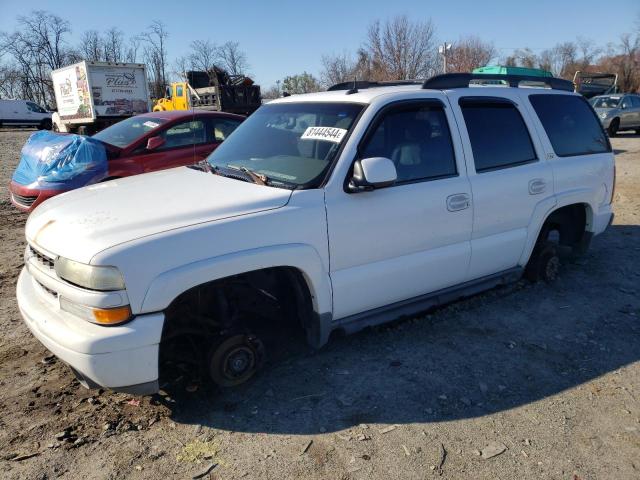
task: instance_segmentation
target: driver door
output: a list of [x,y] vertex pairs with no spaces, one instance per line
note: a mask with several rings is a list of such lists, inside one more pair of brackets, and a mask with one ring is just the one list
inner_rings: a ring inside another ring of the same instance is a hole
[[326,198],[334,320],[430,293],[465,281],[471,253],[472,210],[470,185],[466,175],[459,135],[452,135],[450,125],[456,125],[441,100],[425,99],[399,102],[383,108],[360,144],[358,158],[387,157],[394,162],[398,176],[396,183],[390,187],[357,193],[340,192],[328,193]]

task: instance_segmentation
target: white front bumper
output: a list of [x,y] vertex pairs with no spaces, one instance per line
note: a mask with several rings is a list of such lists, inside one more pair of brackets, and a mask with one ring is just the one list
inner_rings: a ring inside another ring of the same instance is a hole
[[91,386],[100,386],[115,390],[141,394],[155,393],[158,387],[158,353],[164,319],[163,313],[142,315],[121,326],[107,327],[93,324],[60,309],[55,299],[46,297],[46,293],[38,286],[27,268],[23,268],[17,283],[17,299],[19,308],[25,323],[36,338],[49,350],[64,362],[69,365]]

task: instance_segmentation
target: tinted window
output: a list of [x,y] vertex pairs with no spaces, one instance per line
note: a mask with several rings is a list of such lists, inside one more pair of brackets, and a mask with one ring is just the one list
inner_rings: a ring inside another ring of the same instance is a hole
[[203,121],[197,120],[179,123],[169,128],[160,135],[165,138],[166,142],[162,147],[162,149],[173,148],[204,143],[206,142],[206,132]]
[[211,141],[217,142],[221,142],[225,140],[238,126],[241,122],[237,120],[229,119],[213,119],[209,121],[211,126]]
[[126,147],[132,143],[141,136],[150,131],[157,128],[167,120],[159,118],[143,116],[135,116],[121,121],[112,125],[97,133],[92,137],[103,142],[120,147]]
[[622,108],[631,108],[631,101],[630,97],[625,97],[622,102]]
[[39,113],[46,113],[41,107],[34,103],[30,102],[26,102],[28,109],[34,112]]
[[389,158],[395,163],[399,182],[407,182],[456,175],[455,157],[448,125],[442,106],[430,105],[411,105],[397,108],[385,114],[361,151],[360,158],[377,157],[384,157]]
[[472,148],[476,172],[486,171],[518,165],[536,160],[536,154],[527,128],[520,113],[515,105],[505,102],[495,102],[488,100],[478,100],[462,98],[460,102]]
[[605,152],[610,151],[609,143],[597,117],[587,102],[582,96],[559,95],[530,95],[530,100],[547,134],[557,156],[567,156]]
[[632,106],[635,108],[640,107],[640,97],[635,96],[631,96]]

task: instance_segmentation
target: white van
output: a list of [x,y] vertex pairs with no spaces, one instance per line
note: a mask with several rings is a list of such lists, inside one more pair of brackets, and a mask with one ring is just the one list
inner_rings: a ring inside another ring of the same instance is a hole
[[0,99],[0,126],[34,126],[40,129],[51,129],[52,123],[52,114],[37,104],[27,100],[6,100]]

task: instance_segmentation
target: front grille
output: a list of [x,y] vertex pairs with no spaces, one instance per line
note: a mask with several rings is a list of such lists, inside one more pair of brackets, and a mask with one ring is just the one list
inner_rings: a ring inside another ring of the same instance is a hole
[[38,196],[27,196],[19,195],[15,193],[12,193],[12,197],[15,202],[16,203],[22,206],[27,207],[31,207],[36,200]]
[[42,253],[35,249],[30,245],[28,246],[31,257],[32,255],[38,263],[47,269],[54,270],[54,259]]
[[36,281],[36,282],[41,289],[54,298],[57,299],[58,295],[55,291],[47,287],[37,280]]

